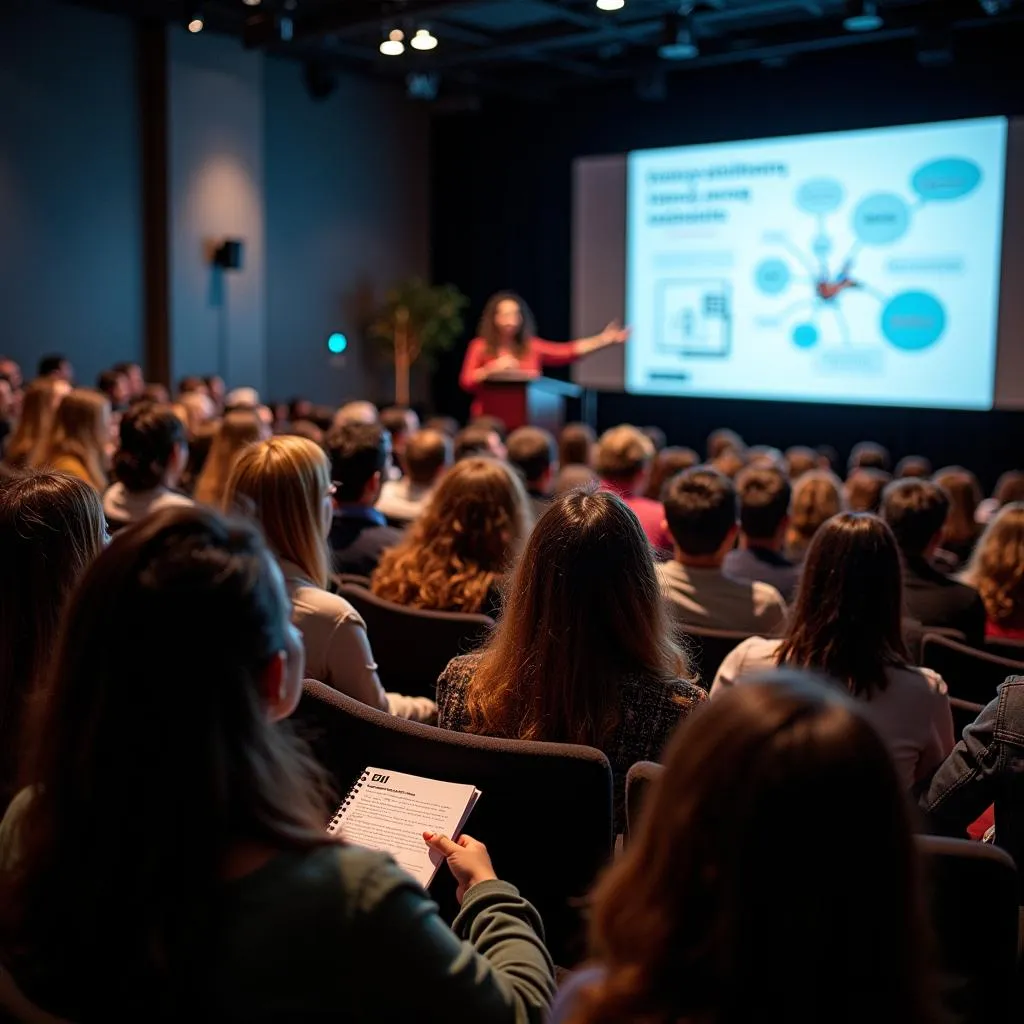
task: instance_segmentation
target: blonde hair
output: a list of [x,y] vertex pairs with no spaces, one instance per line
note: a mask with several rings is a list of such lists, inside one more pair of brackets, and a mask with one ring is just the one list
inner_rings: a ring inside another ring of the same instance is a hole
[[4,461],[13,468],[24,468],[37,463],[50,434],[59,393],[52,379],[40,379],[31,383],[25,390],[21,415],[17,426],[6,449]]
[[794,482],[790,508],[790,524],[787,533],[787,544],[790,548],[800,552],[804,551],[819,528],[829,519],[843,510],[842,484],[836,476],[830,472],[822,470],[806,472]]
[[74,459],[82,465],[88,482],[101,491],[107,487],[106,454],[109,437],[110,402],[101,392],[90,389],[77,388],[71,390],[56,408],[48,437],[32,460],[33,468],[52,467],[61,459]]
[[510,567],[514,557],[531,524],[525,490],[517,475],[507,465],[489,458],[465,458],[445,474],[426,509],[401,543],[385,551],[373,576],[372,591],[379,596],[406,606],[445,611],[479,612],[483,609],[489,589]]
[[221,422],[211,444],[208,457],[196,481],[194,495],[195,501],[213,506],[221,505],[232,469],[240,454],[246,447],[260,441],[262,436],[262,425],[253,410],[239,410],[228,413]]
[[992,623],[1010,623],[1024,626],[1024,503],[1016,502],[1004,505],[990,522],[979,540],[968,568],[963,575],[963,579],[978,590],[986,609],[987,617]]
[[324,589],[328,584],[330,564],[327,542],[322,530],[321,507],[331,485],[329,460],[321,448],[306,438],[291,435],[275,437],[248,447],[238,456],[227,483],[223,506],[226,511],[249,511],[261,524],[267,543],[277,557],[297,564],[311,581]]
[[594,467],[601,477],[611,480],[631,480],[649,466],[655,455],[654,446],[650,439],[638,429],[630,425],[621,425],[610,429],[603,434],[598,442]]

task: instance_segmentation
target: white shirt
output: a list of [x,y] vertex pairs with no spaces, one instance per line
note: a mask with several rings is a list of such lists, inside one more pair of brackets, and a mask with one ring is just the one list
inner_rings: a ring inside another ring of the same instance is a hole
[[380,496],[374,507],[390,520],[408,523],[418,518],[434,494],[435,484],[417,484],[406,478],[395,481],[387,481],[382,486]]
[[[886,670],[886,689],[875,689],[869,699],[858,698],[863,715],[875,728],[889,748],[903,784],[908,789],[927,776],[943,761],[954,745],[955,736],[946,686],[941,676],[929,669],[909,666],[904,668],[890,667]],[[774,669],[781,640],[752,637],[743,642],[724,659],[711,687],[710,696],[714,698],[730,686],[743,682],[752,675]]]
[[140,492],[129,492],[123,483],[118,482],[109,487],[103,497],[103,511],[109,522],[116,525],[127,525],[137,522],[153,512],[166,507],[183,506],[192,506],[194,501],[163,486]]

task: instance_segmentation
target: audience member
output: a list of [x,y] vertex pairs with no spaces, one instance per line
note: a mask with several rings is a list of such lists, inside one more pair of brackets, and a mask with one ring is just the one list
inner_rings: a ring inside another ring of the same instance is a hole
[[838,452],[833,446],[825,444],[826,445],[818,445],[815,450],[818,454],[818,469],[834,474],[838,472],[840,465],[840,461]]
[[186,376],[180,380],[178,387],[178,397],[180,398],[191,393],[199,393],[210,397],[209,388],[204,378],[197,376]]
[[981,645],[983,638],[986,618],[984,605],[977,591],[946,576],[934,566],[932,559],[940,543],[949,510],[949,498],[935,482],[909,478],[891,483],[883,493],[883,517],[893,531],[903,557],[906,611],[909,617],[925,626],[954,628],[963,633],[970,644]]
[[129,525],[164,507],[194,504],[190,499],[175,491],[188,460],[188,444],[183,426],[168,406],[139,403],[124,414],[120,426],[120,446],[114,457],[113,469],[116,482],[106,492],[103,499],[103,510],[112,529]]
[[441,478],[452,464],[453,454],[452,440],[448,435],[428,427],[414,434],[408,441],[405,453],[405,475],[400,481],[388,481],[383,484],[377,508],[391,523],[405,525],[417,519],[430,501]]
[[21,416],[4,452],[4,461],[11,469],[22,469],[39,462],[43,448],[51,432],[55,409],[64,396],[52,380],[44,378],[32,382],[25,390],[23,400]]
[[498,431],[486,425],[470,425],[459,431],[454,440],[454,458],[456,462],[469,458],[488,456],[500,460],[505,460],[507,453],[505,445]]
[[930,478],[933,472],[930,460],[923,456],[917,455],[909,455],[900,459],[896,466],[895,473],[895,479],[902,479],[910,477],[917,478]]
[[791,498],[789,527],[787,531],[785,553],[788,559],[798,564],[802,563],[811,541],[824,522],[841,511],[843,507],[841,483],[833,473],[825,470],[816,470],[804,474],[794,483]]
[[653,548],[661,555],[667,555],[671,548],[671,539],[667,534],[664,524],[664,510],[661,503],[644,496],[655,450],[649,439],[636,428],[629,425],[622,425],[608,430],[601,436],[596,449],[595,468],[599,476],[601,489],[618,495],[637,516]]
[[713,683],[712,696],[757,672],[779,665],[816,670],[836,681],[862,703],[863,712],[889,746],[904,785],[908,788],[930,775],[954,745],[953,723],[945,685],[937,673],[911,666],[902,633],[902,592],[900,559],[895,537],[883,521],[869,514],[844,512],[832,518],[814,535],[801,578],[796,601],[783,640],[751,636],[725,658]]
[[664,773],[648,796],[637,835],[599,884],[592,898],[591,967],[573,977],[559,995],[551,1016],[553,1024],[610,1024],[627,1021],[748,1022],[760,1020],[802,1024],[862,1024],[867,1021],[941,1024],[940,980],[908,807],[886,750],[856,705],[831,688],[789,673],[775,673],[715,700],[679,729],[668,750]]
[[961,576],[962,581],[977,590],[985,607],[986,615],[985,637],[1000,639],[1024,640],[1024,503],[1012,503],[1004,506],[989,523],[977,544],[967,570]]
[[125,374],[113,369],[101,372],[98,376],[96,388],[108,398],[113,411],[117,412],[126,408],[131,397],[129,380]]
[[67,599],[78,578],[103,548],[106,530],[98,496],[91,486],[69,475],[44,470],[0,481],[0,643],[0,813],[15,795],[18,756],[27,701],[32,689],[43,681],[51,657]]
[[559,434],[558,443],[558,460],[563,471],[567,466],[580,465],[592,467],[594,459],[594,451],[596,444],[596,436],[593,428],[584,423],[574,422],[564,426]]
[[373,576],[372,591],[380,597],[402,605],[433,610],[499,615],[502,601],[501,584],[528,532],[531,520],[527,497],[516,473],[504,463],[488,458],[470,458],[456,464],[442,479],[421,516],[415,521],[400,544],[385,551]]
[[397,479],[405,473],[405,452],[409,438],[420,430],[420,421],[416,412],[411,408],[400,406],[392,406],[380,411],[380,424],[391,434],[391,444],[394,464],[389,468],[391,472],[387,479]]
[[63,380],[70,385],[74,386],[74,372],[70,361],[64,356],[60,354],[49,354],[42,357],[38,364],[37,377]]
[[556,441],[548,431],[536,427],[524,426],[512,432],[507,441],[507,455],[509,463],[519,472],[525,485],[535,518],[542,516],[551,503],[554,478],[558,470]]
[[326,539],[331,529],[334,487],[330,478],[330,464],[322,449],[306,439],[285,436],[272,438],[244,448],[233,466],[224,497],[225,510],[249,510],[260,524],[268,545],[278,559],[292,606],[292,621],[302,633],[307,675],[370,706],[408,718],[427,721],[437,713],[432,700],[385,693],[378,676],[364,621],[350,603],[329,591],[330,553]]
[[599,479],[597,473],[589,467],[581,464],[574,464],[561,467],[555,481],[553,495],[558,497],[576,490],[585,489],[583,490],[594,489],[599,485]]
[[283,424],[283,428],[277,432],[306,438],[323,447],[325,439],[323,430],[315,423],[310,420],[300,419]]
[[107,487],[108,449],[111,409],[108,399],[97,391],[75,388],[57,406],[49,433],[33,461],[33,468],[47,468],[68,473],[90,484],[101,494]]
[[791,486],[784,472],[778,468],[748,468],[740,475],[737,486],[740,505],[740,546],[728,552],[722,566],[723,573],[732,579],[747,583],[758,581],[773,586],[788,603],[792,599],[799,576],[799,567],[785,557],[783,550],[788,529]]
[[[257,532],[203,509],[166,509],[116,539],[87,572],[71,603],[47,687],[25,777],[36,784],[13,803],[0,829],[0,957],[22,990],[52,1016],[75,1020],[320,1019],[343,1016],[354,1022],[422,1018],[425,998],[471,1019],[541,1021],[553,987],[551,962],[543,947],[536,912],[511,887],[497,881],[484,848],[466,836],[457,845],[433,835],[429,844],[446,856],[458,880],[463,909],[449,932],[428,896],[390,858],[328,835],[323,826],[330,812],[323,774],[280,723],[298,704],[303,676],[302,644],[288,620],[288,596]],[[401,983],[383,950],[401,948]]]
[[0,356],[0,374],[2,374],[10,380],[16,392],[21,392],[24,388],[24,379],[20,365],[13,359],[9,357]]
[[664,430],[656,426],[646,426],[641,428],[641,432],[650,440],[655,450],[656,455],[666,448],[667,444],[667,437]]
[[790,480],[795,481],[807,473],[819,468],[819,455],[814,449],[804,446],[792,446],[785,451],[785,458]]
[[866,468],[871,468],[889,472],[891,465],[891,457],[887,449],[875,442],[865,441],[855,445],[851,452],[848,463],[848,475],[857,469]]
[[147,401],[159,404],[169,404],[170,400],[169,391],[165,385],[157,383],[146,383],[141,394],[141,399]]
[[[147,386],[141,366],[137,362],[124,361],[113,364],[112,370],[123,375],[127,380],[129,401],[137,400],[143,397]],[[163,400],[164,405],[167,401],[166,395]]]
[[866,512],[877,514],[880,508],[882,492],[892,478],[888,473],[882,470],[868,467],[854,469],[848,477],[844,485],[845,505],[848,510],[856,512]]
[[198,436],[203,427],[215,420],[217,412],[215,404],[206,391],[204,385],[200,388],[186,392],[180,396],[178,403],[184,410],[187,418],[187,426],[190,438]]
[[[218,416],[231,407],[227,394],[225,380],[219,375],[206,375],[203,379],[207,393],[213,402]],[[258,398],[251,405],[259,405]]]
[[577,492],[558,499],[538,522],[528,540],[512,580],[505,612],[491,640],[481,652],[452,660],[438,682],[439,724],[446,728],[501,737],[584,744],[602,748],[612,764],[615,781],[617,820],[622,823],[625,775],[636,760],[657,759],[674,727],[707,694],[686,679],[686,661],[672,638],[645,537],[634,514],[614,494]]
[[240,454],[246,447],[264,439],[268,433],[252,410],[238,410],[226,414],[218,426],[210,444],[208,456],[195,482],[194,497],[196,501],[214,507],[222,506],[229,476]]
[[[255,388],[249,387],[241,387],[235,388],[225,394],[223,392],[223,381],[221,381],[221,399],[219,404],[211,389],[210,396],[218,410],[222,404],[224,411],[247,410],[254,411],[259,409],[261,405],[259,392]],[[209,389],[209,380],[215,380],[220,381],[220,378],[207,378],[207,384]]]
[[377,408],[372,402],[359,400],[347,403],[338,409],[334,417],[332,426],[337,427],[352,424],[358,424],[371,425],[379,422],[379,416]]
[[668,480],[680,472],[698,465],[700,460],[697,454],[693,449],[684,447],[665,447],[655,455],[652,466],[646,490],[646,497],[660,503],[664,487]]
[[17,417],[17,396],[11,381],[6,375],[0,373],[0,454],[2,454],[6,444],[7,437],[13,432]]
[[390,432],[379,425],[350,424],[334,429],[328,437],[327,451],[335,490],[333,519],[329,535],[329,544],[333,557],[334,571],[369,577],[376,568],[382,552],[402,540],[402,531],[389,525],[384,515],[374,507],[381,494],[382,484],[391,461]]
[[746,466],[745,449],[743,454],[738,450],[730,448],[725,450],[710,463],[711,468],[730,479],[735,479]]
[[459,423],[454,417],[448,416],[435,416],[427,419],[423,426],[424,429],[435,431],[444,435],[450,439],[454,439],[459,430]]
[[664,506],[668,529],[674,541],[674,558],[656,567],[662,591],[677,624],[738,631],[771,633],[781,628],[786,614],[786,603],[777,589],[763,582],[741,582],[725,575],[722,568],[726,555],[734,546],[738,531],[738,512],[736,491],[727,477],[707,467],[695,467],[673,478],[664,491]]
[[473,417],[468,426],[476,428],[481,428],[485,430],[492,431],[496,434],[503,445],[505,444],[508,434],[508,429],[504,420],[496,416],[483,414]]
[[985,499],[979,504],[976,514],[976,521],[982,525],[988,523],[998,510],[1004,505],[1013,502],[1024,502],[1024,472],[1017,470],[1011,470],[1001,474],[991,497]]
[[720,428],[715,430],[708,436],[706,448],[707,459],[710,463],[730,450],[739,454],[745,453],[746,444],[742,437],[734,431],[726,428]]
[[977,511],[982,498],[980,483],[975,475],[962,467],[952,466],[938,471],[933,478],[935,483],[945,491],[950,501],[950,507],[944,527],[939,549],[936,555],[952,570],[958,569],[968,562],[981,532],[981,527],[976,520]]
[[777,469],[784,472],[788,469],[783,452],[774,446],[764,445],[754,445],[747,449],[745,463],[747,467]]

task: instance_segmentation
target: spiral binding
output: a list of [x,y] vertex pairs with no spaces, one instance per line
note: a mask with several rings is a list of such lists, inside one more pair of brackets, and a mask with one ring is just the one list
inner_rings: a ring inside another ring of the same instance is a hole
[[355,785],[351,787],[345,799],[329,823],[327,830],[329,834],[333,834],[337,831],[346,812],[354,799],[356,795],[368,778],[368,772],[364,771]]

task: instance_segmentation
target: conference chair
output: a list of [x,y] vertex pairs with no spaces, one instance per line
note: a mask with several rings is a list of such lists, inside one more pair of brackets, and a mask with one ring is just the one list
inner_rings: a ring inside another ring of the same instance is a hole
[[[475,786],[483,793],[468,822],[465,830],[487,846],[499,877],[510,881],[539,909],[544,925],[547,945],[558,965],[571,968],[584,956],[583,900],[600,870],[610,861],[613,845],[612,773],[604,753],[587,746],[500,739],[457,733],[403,720],[369,707],[318,682],[307,679],[295,720],[340,793],[344,795],[367,766]],[[431,893],[450,922],[457,911],[451,874],[442,869],[431,886]]]
[[641,761],[631,766],[627,774],[625,794],[626,806],[626,831],[624,837],[624,844],[630,842],[636,835],[645,803],[655,783],[663,771],[663,765],[648,761]]
[[987,638],[984,643],[984,651],[995,656],[1017,661],[1024,662],[1024,640],[1016,640],[1005,638]]
[[984,705],[964,700],[954,697],[950,697],[949,701],[953,721],[955,738],[959,739],[967,726],[973,723],[984,708]]
[[721,664],[729,653],[750,636],[747,632],[700,627],[688,624],[680,624],[677,628],[677,632],[690,657],[691,663],[699,672],[699,682],[705,689],[709,689]]
[[1024,673],[1024,661],[1016,661],[996,656],[929,632],[923,639],[921,664],[938,672],[946,682],[950,696],[974,704],[984,705],[990,702],[996,694],[997,687],[1007,676]]
[[413,696],[434,697],[438,678],[452,658],[469,652],[480,645],[494,625],[494,621],[486,615],[431,611],[406,607],[383,599],[362,586],[340,584],[337,592],[354,606],[366,623],[367,632],[378,667],[378,676],[386,690]]
[[336,573],[331,576],[332,590],[336,593],[340,593],[341,586],[357,586],[369,590],[371,585],[371,581],[369,577],[358,574],[350,573]]

